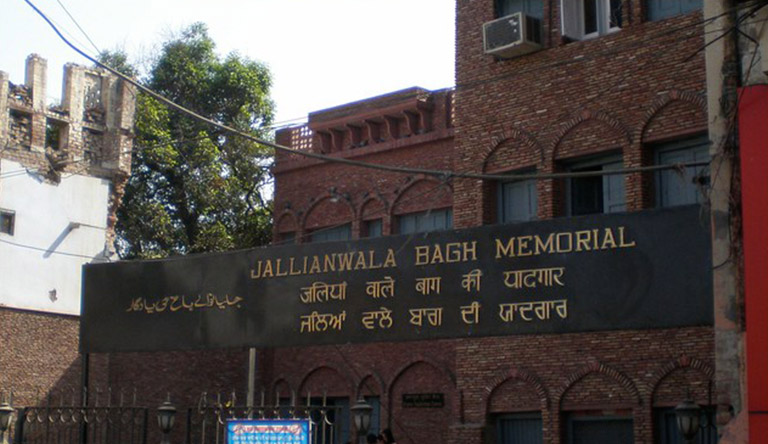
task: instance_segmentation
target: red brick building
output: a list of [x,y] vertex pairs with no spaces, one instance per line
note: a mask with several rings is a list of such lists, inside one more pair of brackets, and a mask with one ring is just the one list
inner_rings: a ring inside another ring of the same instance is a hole
[[[457,0],[456,89],[436,91],[410,89],[310,114],[307,126],[278,131],[277,142],[294,148],[372,163],[474,173],[549,173],[594,171],[708,160],[702,16],[696,2],[530,1]],[[377,407],[377,426],[393,428],[399,443],[614,442],[677,442],[672,408],[690,395],[701,405],[711,404],[714,372],[714,332],[711,326],[548,335],[532,335],[418,342],[275,349],[262,353],[262,383],[274,392],[326,393],[340,405],[349,405],[362,393]],[[707,182],[706,171],[686,169],[684,180],[670,172],[632,172],[627,174],[514,181],[445,179],[356,168],[278,154],[275,170],[275,242],[315,242],[544,219],[585,214],[632,211],[699,202]],[[538,20],[542,34],[532,36],[534,52],[505,59],[484,52],[483,24],[519,10]],[[443,393],[444,407],[414,408],[403,405],[405,393]]]

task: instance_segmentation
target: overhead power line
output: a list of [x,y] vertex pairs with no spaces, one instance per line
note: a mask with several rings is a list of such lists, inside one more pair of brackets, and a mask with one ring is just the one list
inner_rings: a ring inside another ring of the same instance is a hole
[[[222,124],[174,102],[115,69],[101,62],[78,47],[67,39],[50,19],[29,0],[24,0],[37,14],[41,16],[64,43],[85,58],[173,109],[228,133],[279,151],[325,162],[334,163],[363,168],[406,174],[422,174],[445,179],[452,178],[478,179],[482,180],[543,179],[600,176],[612,174],[622,174],[663,170],[706,165],[700,162],[674,165],[660,165],[601,171],[556,173],[512,174],[507,175],[464,172],[458,172],[447,170],[438,170],[378,164],[330,156],[324,154],[294,149],[259,138],[226,125]],[[711,18],[701,21],[705,23],[715,19]],[[694,25],[687,25],[682,28],[688,28]],[[612,53],[619,49],[615,48]]]
[[97,52],[97,53],[101,53],[101,50],[99,48],[80,25],[76,19],[75,19],[62,2],[61,0],[56,0],[63,10],[71,20]]

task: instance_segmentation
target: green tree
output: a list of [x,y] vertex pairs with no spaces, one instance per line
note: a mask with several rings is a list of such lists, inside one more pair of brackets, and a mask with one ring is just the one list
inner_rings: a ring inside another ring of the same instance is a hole
[[[118,215],[118,253],[125,258],[143,258],[251,247],[267,243],[271,235],[271,205],[264,196],[265,187],[272,182],[268,167],[273,158],[269,149],[169,109],[150,96],[139,93],[137,97],[134,150],[132,160],[132,171]],[[215,45],[204,24],[197,23],[184,30],[179,36],[166,42],[143,83],[155,91],[181,105],[216,121],[261,138],[266,138],[273,116],[273,104],[269,97],[271,78],[268,70],[264,65],[233,53],[222,59],[215,54]],[[135,74],[120,53],[104,53],[100,58],[131,74]]]

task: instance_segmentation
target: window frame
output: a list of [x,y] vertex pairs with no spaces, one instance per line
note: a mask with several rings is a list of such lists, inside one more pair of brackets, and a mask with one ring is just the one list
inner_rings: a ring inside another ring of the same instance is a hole
[[612,415],[588,414],[580,414],[573,412],[566,415],[566,428],[567,434],[565,442],[567,444],[574,444],[575,440],[574,431],[574,423],[587,423],[620,421],[622,422],[629,421],[632,439],[634,443],[634,415],[622,415],[618,414]]
[[[667,19],[691,13],[695,11],[699,11],[703,10],[704,2],[703,0],[694,0],[698,4],[693,8],[686,8],[684,4],[685,0],[675,0],[676,5],[675,11],[671,13],[658,9],[652,6],[653,0],[644,0],[645,13],[644,14],[644,19],[649,22],[666,20]],[[686,3],[693,3],[695,2],[689,1]],[[654,16],[654,11],[656,15]]]
[[[665,142],[652,145],[654,161],[655,165],[674,165],[674,163],[662,163],[662,155],[670,153],[681,152],[696,154],[700,151],[705,152],[708,160],[711,161],[711,155],[708,150],[711,144],[707,134],[697,134]],[[665,188],[663,179],[670,170],[661,170],[654,173],[654,208],[665,208],[686,205],[701,204],[705,198],[701,194],[699,189],[694,190],[697,197],[694,202],[688,202],[677,204],[664,203]],[[689,177],[692,179],[700,174],[700,171],[707,171],[707,182],[706,187],[710,187],[711,173],[708,166],[700,167],[685,167],[684,179],[687,179],[690,171],[696,173]]]
[[[500,180],[495,183],[496,191],[496,223],[503,224],[528,222],[538,220],[538,196],[537,181],[534,179],[512,179],[508,180]],[[529,200],[526,204],[531,205],[530,197],[533,197],[533,205],[532,218],[524,220],[516,219],[507,219],[506,212],[505,186],[515,184],[533,186],[533,193],[528,195]],[[535,169],[527,169],[514,172],[510,174],[531,174],[535,173]]]
[[[612,8],[611,0],[560,0],[561,35],[579,41],[587,40],[621,31],[623,23],[623,2],[619,4],[618,13],[619,11],[619,26],[611,26]],[[587,33],[585,27],[586,17],[584,3],[586,1],[595,1],[596,29],[594,32]]]
[[[361,238],[377,238],[383,236],[383,218],[374,218],[376,219],[363,220],[361,231]],[[378,226],[378,233],[371,235],[371,226]]]
[[537,420],[539,424],[539,434],[538,436],[539,440],[532,444],[539,444],[543,443],[543,421],[541,411],[531,411],[529,412],[502,413],[494,414],[492,418],[493,430],[496,444],[504,444],[502,433],[502,421],[506,421],[510,420],[514,421],[519,420]]
[[[439,208],[422,211],[413,212],[397,215],[396,220],[397,234],[415,234],[432,232],[437,231],[443,231],[453,229],[453,207],[445,207],[443,208]],[[420,217],[428,217],[426,216],[434,217],[439,212],[445,212],[444,216],[445,228],[426,230],[419,230],[418,226]],[[414,230],[412,231],[403,232],[403,217],[414,217]]]
[[[12,210],[0,209],[0,234],[11,236],[14,236],[15,232],[16,212]],[[6,222],[4,221],[9,221],[7,224],[9,230],[5,230]]]
[[[346,224],[335,226],[321,227],[308,232],[307,243],[337,242],[352,240],[352,223],[346,223]],[[315,237],[317,232],[323,233],[323,236],[327,236],[331,233],[343,233],[347,236],[337,239],[316,239]]]
[[[496,19],[512,15],[518,12],[522,12],[524,15],[538,19],[543,21],[543,8],[544,4],[543,0],[494,0],[494,15]],[[530,6],[534,3],[538,5],[538,9],[534,11]],[[520,3],[519,8],[513,4],[515,3]],[[503,6],[506,4],[510,4],[510,6],[506,8]],[[506,12],[502,12],[503,9],[509,9]]]
[[[622,205],[623,209],[612,211],[606,206],[610,204],[610,200],[606,202],[605,190],[607,186],[610,190],[610,182],[605,182],[612,176],[606,175],[600,175],[602,185],[601,200],[602,210],[598,212],[574,214],[573,201],[574,181],[580,178],[568,178],[566,182],[565,191],[566,215],[570,217],[594,214],[607,214],[625,212],[627,208],[625,176],[621,174],[616,176],[620,177],[622,181],[621,190],[623,194]],[[606,170],[605,166],[619,165],[619,168],[623,168],[623,155],[619,152],[614,152],[576,160],[566,163],[567,172],[576,172],[594,167],[600,167],[601,171]]]

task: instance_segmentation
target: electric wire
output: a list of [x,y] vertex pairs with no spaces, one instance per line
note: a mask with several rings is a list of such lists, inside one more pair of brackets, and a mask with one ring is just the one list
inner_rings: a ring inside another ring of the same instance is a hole
[[97,53],[101,53],[101,51],[98,47],[81,26],[64,5],[61,0],[57,0],[58,5],[59,4],[66,14],[93,47]]
[[[607,174],[619,174],[671,168],[667,166],[641,167],[631,169],[590,172],[568,173],[543,173],[531,175],[499,175],[461,172],[456,172],[448,170],[435,170],[378,164],[331,156],[309,151],[297,150],[256,137],[210,119],[180,105],[92,57],[68,40],[48,17],[29,0],[24,0],[36,13],[42,17],[65,44],[82,56],[173,109],[217,128],[227,133],[239,136],[251,141],[271,148],[280,151],[322,161],[404,174],[423,174],[438,177],[456,177],[469,179],[500,180],[515,178],[522,180],[529,179],[541,179],[575,177],[601,176]],[[609,53],[614,53],[621,48],[614,48]],[[568,63],[575,63],[569,59]],[[682,28],[692,27],[687,25]],[[697,166],[693,164],[685,166]]]
[[[83,258],[91,260],[95,257],[91,256],[74,253],[52,250],[45,248],[19,243],[0,238],[0,243],[6,244],[17,247],[37,251],[44,252],[48,254],[53,254],[66,256],[73,257]],[[110,261],[110,259],[106,257],[103,258],[107,261]]]

